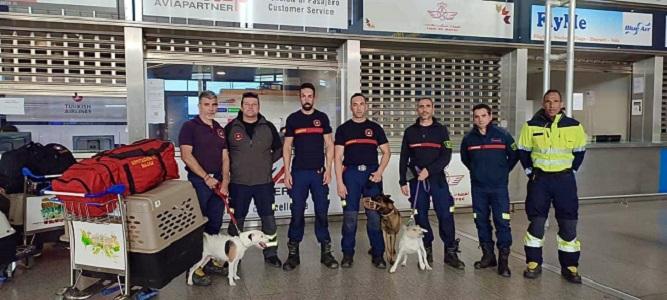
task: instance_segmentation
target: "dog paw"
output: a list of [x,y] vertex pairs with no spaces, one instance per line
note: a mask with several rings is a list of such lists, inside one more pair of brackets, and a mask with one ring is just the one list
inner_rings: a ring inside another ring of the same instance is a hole
[[425,269],[428,270],[432,270],[432,267],[428,265],[426,265]]
[[232,286],[236,286],[236,283],[233,281],[229,281],[229,285]]
[[238,276],[234,276],[234,280],[239,280],[242,279]]

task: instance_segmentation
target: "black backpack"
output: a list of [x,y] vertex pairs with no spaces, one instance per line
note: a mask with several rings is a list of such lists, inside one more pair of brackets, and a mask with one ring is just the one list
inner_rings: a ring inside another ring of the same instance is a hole
[[71,151],[62,145],[54,143],[51,143],[39,148],[35,148],[31,153],[31,159],[28,163],[28,167],[34,174],[43,175],[61,174],[72,165],[77,162],[76,161]]
[[34,175],[44,175],[61,174],[70,166],[76,162],[71,152],[63,146],[58,144],[48,144],[44,146],[38,143],[31,142],[17,149],[3,153],[0,159],[0,187],[3,187],[7,193],[19,193],[23,192],[24,180],[21,170],[24,167],[29,168]]

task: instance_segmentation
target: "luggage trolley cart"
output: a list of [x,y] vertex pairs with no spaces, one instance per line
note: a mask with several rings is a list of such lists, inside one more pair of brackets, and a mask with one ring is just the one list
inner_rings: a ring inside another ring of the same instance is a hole
[[[128,262],[129,246],[127,235],[126,209],[122,195],[125,191],[125,185],[114,185],[102,193],[92,194],[47,191],[43,192],[48,195],[78,197],[83,198],[98,198],[109,195],[116,195],[115,199],[102,203],[79,201],[69,201],[53,200],[63,206],[70,239],[70,286],[63,291],[61,296],[66,299],[85,299],[107,287],[99,284],[103,279],[83,290],[78,289],[77,284],[85,271],[100,274],[114,275],[121,293],[114,299],[130,299],[130,267]],[[100,209],[105,210],[105,214],[92,213],[93,209],[99,212]]]
[[37,175],[33,173],[27,168],[23,167],[21,172],[24,177],[24,185],[22,201],[23,211],[23,228],[22,237],[23,243],[17,249],[17,261],[23,260],[26,268],[31,268],[36,248],[34,244],[36,234],[62,229],[64,225],[64,216],[62,206],[49,200],[53,197],[41,195],[41,191],[50,187],[50,181],[61,176],[61,174],[45,175]]

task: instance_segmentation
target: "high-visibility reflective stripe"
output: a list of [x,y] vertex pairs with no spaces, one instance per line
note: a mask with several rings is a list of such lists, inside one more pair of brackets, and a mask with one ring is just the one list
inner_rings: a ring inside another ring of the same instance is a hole
[[229,208],[230,212],[233,213],[235,212],[234,208]]
[[560,165],[571,165],[573,159],[560,159],[556,160],[542,159],[534,159],[533,162],[536,165],[543,165],[547,166]]
[[440,144],[432,143],[418,143],[414,144],[411,144],[410,143],[409,148],[423,148],[421,147],[428,148],[438,148],[438,149],[442,147]]
[[476,219],[477,218],[477,214],[475,213],[473,213],[473,218]]
[[450,206],[449,211],[451,212],[449,213],[454,213],[455,211],[455,206]]
[[526,232],[526,234],[524,237],[524,245],[528,247],[540,248],[543,247],[544,241],[543,239],[540,239],[533,236],[528,232]]
[[341,200],[341,206],[344,207],[346,206],[346,200]]
[[558,250],[565,252],[580,252],[581,246],[580,247],[580,243],[575,237],[575,239],[571,241],[567,241],[563,240],[560,236],[557,236],[558,248]]
[[506,145],[502,144],[483,144],[485,145],[469,146],[467,149],[467,150],[472,151],[476,150],[480,150],[495,149],[502,150],[506,149]]
[[276,203],[272,204],[272,209],[274,212],[277,208],[277,205],[275,204]]
[[322,134],[324,130],[323,128],[317,127],[311,127],[309,128],[302,128],[296,129],[294,133],[297,134]]
[[347,146],[353,144],[367,144],[378,145],[378,144],[377,140],[373,139],[353,139],[346,142],[345,141],[345,146]]
[[277,232],[276,234],[270,235],[266,235],[267,238],[271,241],[276,240],[277,238]]
[[278,246],[278,242],[276,241],[274,242],[267,242],[266,245],[267,247],[271,247]]
[[519,150],[522,150],[532,152],[532,148],[527,147],[519,144],[520,145],[517,145]]
[[586,151],[586,147],[577,147],[579,148],[575,148],[571,151],[576,152],[582,152]]
[[541,149],[537,148],[532,150],[534,152],[542,154],[569,154],[573,152],[574,151],[573,149],[561,148],[551,148]]
[[502,218],[505,220],[510,220],[511,216],[509,213],[502,213]]

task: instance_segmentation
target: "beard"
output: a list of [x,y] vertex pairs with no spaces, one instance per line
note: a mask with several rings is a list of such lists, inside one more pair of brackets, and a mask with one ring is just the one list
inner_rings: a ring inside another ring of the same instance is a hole
[[313,109],[313,105],[310,103],[306,103],[302,104],[302,109],[306,111],[309,111]]

